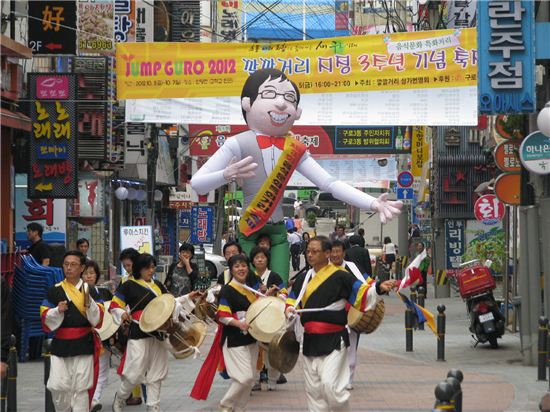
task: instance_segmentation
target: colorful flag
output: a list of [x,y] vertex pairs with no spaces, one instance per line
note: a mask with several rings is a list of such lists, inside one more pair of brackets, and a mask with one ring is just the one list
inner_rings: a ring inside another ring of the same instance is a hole
[[416,286],[423,282],[422,275],[419,269],[421,263],[427,256],[427,252],[425,248],[410,264],[405,270],[405,274],[403,278],[399,283],[398,288],[398,292],[410,286]]
[[437,330],[435,322],[435,317],[431,312],[411,301],[407,296],[397,292],[397,294],[401,299],[408,309],[412,311],[416,318],[419,325],[425,322],[428,326],[433,332],[437,337]]

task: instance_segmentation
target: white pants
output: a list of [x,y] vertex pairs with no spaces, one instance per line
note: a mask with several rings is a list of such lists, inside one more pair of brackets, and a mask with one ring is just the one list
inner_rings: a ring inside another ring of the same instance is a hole
[[89,411],[89,401],[88,390],[93,386],[93,355],[83,355],[68,357],[58,357],[51,354],[51,364],[50,375],[47,384],[47,388],[51,391],[54,404],[57,412],[85,412]]
[[268,380],[268,384],[270,388],[275,388],[278,380],[281,374],[282,373],[270,365],[269,360],[269,351],[265,350],[263,354],[263,358],[264,364],[267,370]]
[[108,381],[109,371],[110,352],[105,349],[103,353],[99,358],[99,372],[98,379],[93,397],[95,401],[99,402],[103,389],[106,385]]
[[148,407],[157,406],[160,404],[160,394],[161,382],[166,376],[168,372],[168,352],[164,343],[153,337],[141,339],[129,339],[127,344],[125,361],[121,378],[121,384],[117,394],[120,398],[125,399],[129,397],[134,387],[141,382],[147,384],[147,401],[146,403]]
[[352,384],[356,368],[357,362],[357,355],[358,345],[360,334],[354,330],[350,328],[349,330],[350,346],[348,349],[348,359],[350,372],[350,376],[349,383]]
[[256,343],[241,347],[227,348],[227,341],[223,347],[223,352],[224,360],[228,375],[232,378],[232,382],[228,390],[220,402],[220,406],[228,408],[232,408],[235,412],[240,411],[244,411],[250,398],[250,393],[255,381],[256,373],[256,366],[258,354],[258,347]]
[[350,411],[349,399],[350,393],[346,389],[349,379],[348,352],[343,342],[342,342],[340,350],[335,350],[328,355],[324,356],[313,357],[303,356],[306,395],[308,404],[308,410],[311,412]]

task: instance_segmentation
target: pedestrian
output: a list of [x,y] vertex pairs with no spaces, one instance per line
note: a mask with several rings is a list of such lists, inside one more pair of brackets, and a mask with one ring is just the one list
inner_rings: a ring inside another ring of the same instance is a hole
[[65,253],[63,260],[63,272],[66,279],[49,289],[40,309],[43,327],[46,333],[55,332],[52,344],[50,362],[50,373],[46,388],[51,391],[56,411],[88,411],[91,398],[88,391],[95,386],[94,377],[94,337],[92,327],[100,327],[103,319],[103,306],[99,303],[100,299],[94,288],[89,290],[90,299],[86,300],[83,291],[83,281],[81,277],[85,267],[86,257],[79,251],[73,250]]
[[52,253],[50,246],[42,240],[43,232],[43,226],[36,222],[32,222],[27,225],[27,239],[31,242],[31,246],[28,249],[29,254],[36,260],[38,264],[45,266],[49,266]]
[[187,294],[194,290],[199,271],[197,265],[191,261],[194,255],[195,248],[191,243],[182,243],[179,249],[179,257],[178,261],[170,265],[164,285],[170,293],[176,297],[182,296]]
[[297,213],[294,217],[294,223],[295,229],[296,229],[298,233],[302,233],[303,228],[302,221],[298,214]]
[[298,271],[300,264],[300,258],[302,238],[297,232],[296,229],[288,229],[288,242],[290,246],[290,251],[291,257],[292,267],[294,271]]
[[90,259],[92,258],[88,255],[89,249],[89,241],[85,238],[81,238],[77,240],[76,245],[77,249],[87,258],[85,259]]
[[345,233],[345,226],[341,224],[337,224],[335,227],[335,230],[331,235],[330,241],[338,240],[344,243],[345,248],[346,250],[349,246],[349,241]]
[[[117,323],[130,322],[129,338],[122,362],[118,370],[121,380],[120,386],[116,393],[112,408],[114,412],[121,412],[126,404],[126,400],[131,394],[134,387],[141,383],[145,383],[147,388],[147,411],[160,411],[160,398],[161,384],[168,372],[168,353],[164,342],[164,335],[158,332],[144,333],[139,327],[139,321],[143,310],[154,298],[168,292],[163,284],[152,278],[156,268],[156,260],[152,255],[145,253],[140,255],[134,263],[132,273],[133,277],[118,287],[109,309]],[[183,310],[189,313],[194,309],[193,299],[198,296],[199,292],[191,292],[190,294],[176,298],[176,308],[173,313],[179,313]],[[132,309],[130,314],[125,310],[128,305]]]
[[295,217],[299,217],[299,218],[303,217],[303,203],[301,200],[297,199],[296,199],[294,203],[294,213]]
[[[379,295],[389,292],[395,285],[395,281],[363,283],[352,274],[330,263],[331,244],[328,238],[319,236],[310,240],[307,250],[308,263],[313,267],[308,273],[299,274],[287,300],[286,315],[292,319],[296,314],[296,309],[320,309],[320,311],[304,312],[300,314],[300,321],[304,327],[303,347],[303,361],[306,395],[309,411],[321,412],[326,411],[349,411],[349,392],[346,388],[350,375],[348,360],[349,335],[346,329],[347,317],[345,306],[346,300],[358,310],[364,312],[375,307]],[[329,310],[322,310],[329,305],[339,305]],[[377,293],[368,293],[374,286]]]
[[[331,249],[330,262],[334,265],[344,268],[348,272],[353,274],[362,283],[372,283],[373,279],[369,277],[369,273],[362,272],[354,262],[344,258],[347,252],[344,249],[343,243],[339,241],[333,241]],[[348,329],[350,344],[348,351],[348,360],[350,376],[346,389],[351,390],[353,389],[353,380],[357,363],[357,351],[360,334],[348,326]],[[358,245],[355,245],[356,248],[361,249]]]
[[393,243],[392,242],[390,237],[386,237],[384,238],[383,251],[382,249],[383,256],[383,260],[386,266],[386,267],[390,268],[392,264],[396,259],[397,250],[397,246]]
[[303,254],[305,265],[304,267],[307,271],[310,267],[307,261],[306,254],[307,246],[311,238],[309,233],[308,232],[304,232],[302,236],[301,253]]
[[[108,381],[110,357],[111,352],[105,348],[108,346],[108,341],[104,341],[102,346],[99,358],[99,372],[96,387],[92,397],[91,412],[95,412],[102,409],[102,405],[100,402],[103,390],[107,385]],[[95,261],[87,259],[85,263],[85,268],[81,278],[88,284],[90,289],[94,289],[104,303],[112,300],[112,295],[108,289],[104,288],[98,288],[97,283],[101,275],[98,264]]]
[[370,256],[368,249],[360,246],[361,242],[361,237],[358,235],[352,235],[349,239],[350,247],[345,252],[345,259],[354,263],[358,268],[362,274],[367,274],[368,277],[373,275]]
[[360,237],[360,241],[359,245],[360,247],[365,248],[366,243],[365,238],[365,231],[363,228],[359,228],[357,233]]

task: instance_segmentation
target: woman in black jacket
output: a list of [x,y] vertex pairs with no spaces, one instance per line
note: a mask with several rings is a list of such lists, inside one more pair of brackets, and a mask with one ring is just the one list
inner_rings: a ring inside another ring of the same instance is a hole
[[169,292],[176,297],[182,296],[187,294],[194,290],[195,284],[198,274],[198,267],[193,263],[190,262],[194,255],[194,246],[188,243],[183,243],[179,249],[179,259],[177,263],[173,263],[168,270],[167,277],[164,284]]

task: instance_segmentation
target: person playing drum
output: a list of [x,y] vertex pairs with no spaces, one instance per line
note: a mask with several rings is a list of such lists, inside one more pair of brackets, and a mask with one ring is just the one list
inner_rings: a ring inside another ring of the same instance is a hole
[[[148,334],[141,331],[138,324],[142,311],[155,297],[168,292],[162,283],[152,279],[156,266],[156,260],[152,255],[145,253],[139,256],[133,264],[132,277],[120,285],[116,292],[109,309],[116,321],[131,322],[128,342],[124,356],[118,371],[121,378],[121,383],[114,400],[113,407],[113,412],[119,412],[123,410],[127,398],[136,384],[143,383],[147,384],[147,411],[160,411],[160,393],[161,383],[168,373],[168,354],[167,349],[163,342],[164,337],[157,332]],[[199,295],[199,292],[192,292],[176,299],[174,317],[178,317],[181,310],[192,311],[194,307],[193,298]],[[127,304],[131,308],[130,315],[125,311]]]
[[331,242],[325,236],[317,236],[309,242],[306,252],[308,262],[313,269],[298,276],[287,299],[286,312],[290,319],[296,316],[296,308],[314,310],[300,314],[300,320],[304,327],[303,348],[303,359],[306,395],[309,411],[319,412],[330,411],[350,411],[349,399],[350,393],[346,389],[350,375],[347,356],[349,344],[349,336],[346,329],[347,315],[345,308],[346,301],[362,312],[374,308],[380,295],[388,292],[395,287],[395,281],[364,283],[348,272],[328,262],[331,252]]

